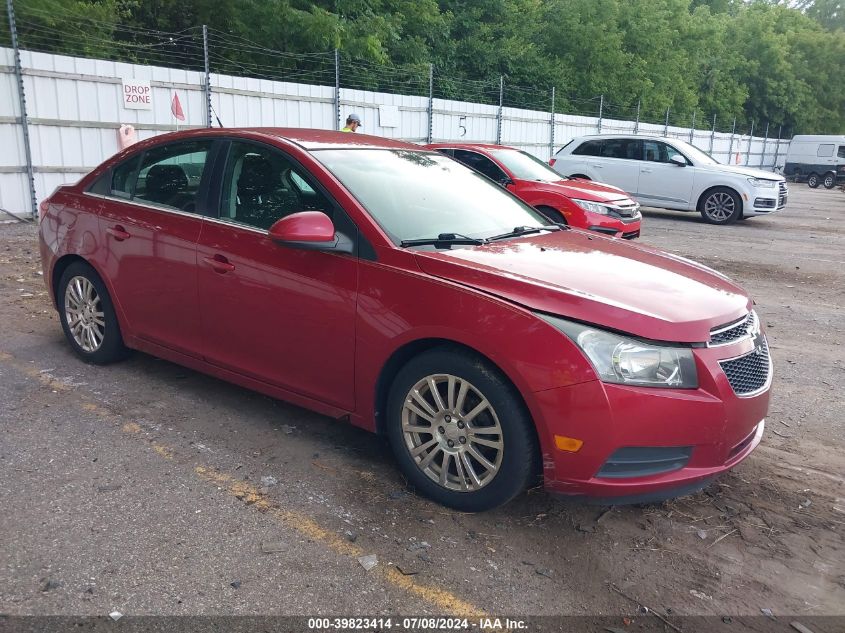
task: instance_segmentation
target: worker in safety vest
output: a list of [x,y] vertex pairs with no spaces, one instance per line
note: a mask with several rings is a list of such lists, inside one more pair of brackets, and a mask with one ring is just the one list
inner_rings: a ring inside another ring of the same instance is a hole
[[340,131],[344,132],[355,132],[361,125],[361,119],[359,115],[355,113],[351,113],[347,118],[346,122],[346,126]]

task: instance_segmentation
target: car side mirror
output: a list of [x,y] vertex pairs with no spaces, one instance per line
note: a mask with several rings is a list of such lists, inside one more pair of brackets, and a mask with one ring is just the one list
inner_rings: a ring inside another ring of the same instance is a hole
[[346,236],[336,232],[331,219],[323,211],[302,211],[284,217],[273,224],[268,231],[269,238],[277,244],[297,249],[353,253],[353,242]]
[[688,165],[687,161],[682,155],[678,154],[674,154],[674,155],[670,157],[669,161],[673,164],[677,166],[684,167]]

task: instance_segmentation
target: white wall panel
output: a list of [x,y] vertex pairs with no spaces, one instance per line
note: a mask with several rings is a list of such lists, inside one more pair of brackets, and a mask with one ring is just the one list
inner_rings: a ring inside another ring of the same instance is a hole
[[[118,150],[117,128],[122,124],[135,125],[139,140],[179,128],[205,125],[204,75],[200,72],[22,51],[22,58],[37,195],[40,200],[62,182],[72,182]],[[334,87],[211,74],[212,105],[224,126],[306,127],[335,129]],[[341,88],[341,125],[351,111],[362,116],[364,133],[422,142],[428,137],[428,96],[412,96]],[[14,119],[19,116],[17,88],[14,75],[6,69],[0,73],[0,169],[0,208],[26,214],[29,204],[21,126]],[[432,134],[435,141],[496,142],[498,106],[433,98]],[[692,140],[697,147],[712,152],[718,160],[740,163],[771,168],[777,155],[781,164],[789,143],[737,135],[719,133],[712,135],[708,129],[697,129]],[[545,160],[549,158],[550,113],[509,107],[502,108],[501,142],[523,149]],[[599,121],[594,117],[557,113],[554,117],[554,151],[575,137],[597,133]],[[149,110],[128,110],[122,106],[122,79],[143,79],[151,81],[153,107]],[[631,121],[603,119],[602,133],[633,133],[636,124]],[[397,127],[380,126],[379,105],[398,106],[399,119]],[[178,122],[170,112],[173,95],[177,93],[187,120]],[[638,133],[663,135],[664,125],[640,123]],[[11,68],[14,56],[10,49],[0,47],[0,66]],[[669,126],[668,135],[689,141],[689,129]]]

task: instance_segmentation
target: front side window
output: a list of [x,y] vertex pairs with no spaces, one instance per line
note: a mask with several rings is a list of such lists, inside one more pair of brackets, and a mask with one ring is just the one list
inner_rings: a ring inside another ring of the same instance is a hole
[[817,151],[817,157],[832,157],[834,154],[835,145],[831,143],[829,144],[820,144]]
[[496,182],[502,182],[507,177],[503,170],[499,167],[491,160],[485,156],[476,152],[465,150],[456,149],[454,152],[454,158],[460,162],[478,171],[492,180]]
[[686,160],[683,154],[673,147],[665,143],[659,141],[643,140],[643,157],[644,161],[666,163],[670,162],[671,158],[676,155],[682,156]]
[[269,147],[243,142],[232,142],[223,180],[223,191],[220,218],[266,230],[282,217],[306,210],[320,210],[332,217],[333,206],[311,181],[306,172],[278,150]]
[[140,156],[136,156],[115,167],[108,176],[110,183],[106,189],[108,194],[120,198],[131,199],[137,178]]
[[505,150],[491,150],[491,152],[499,162],[509,169],[515,178],[543,182],[558,182],[564,178],[552,169],[544,162],[529,154],[519,150],[507,149]]
[[203,173],[213,141],[209,140],[201,140],[164,145],[148,150],[143,156],[134,189],[132,200],[168,207],[191,213],[197,213],[197,198]]
[[841,146],[839,146],[837,156],[840,158],[845,158],[845,145]]
[[432,238],[444,233],[459,234],[473,238],[486,238],[512,231],[516,227],[534,227],[547,225],[547,221],[533,209],[482,175],[439,153],[422,151],[375,149],[328,149],[312,151],[313,156],[323,163],[366,209],[372,217],[396,243],[406,240]]

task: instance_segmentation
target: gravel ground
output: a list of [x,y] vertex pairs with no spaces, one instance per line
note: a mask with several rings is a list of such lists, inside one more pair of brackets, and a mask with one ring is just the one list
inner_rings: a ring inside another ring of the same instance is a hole
[[[639,617],[637,601],[670,619],[685,615],[759,616],[764,608],[777,617],[845,616],[845,404],[842,393],[845,310],[845,194],[794,185],[786,211],[724,228],[704,225],[697,215],[646,210],[642,241],[702,262],[730,275],[751,291],[768,332],[775,363],[774,396],[763,444],[748,460],[701,493],[663,504],[609,509],[562,502],[536,489],[501,509],[481,515],[459,514],[408,493],[383,440],[364,432],[143,354],[106,368],[84,365],[69,352],[43,286],[33,225],[0,225],[0,400],[0,509],[0,614],[104,615],[116,609],[126,614],[570,614]],[[368,572],[357,559],[373,553],[379,564]]]

